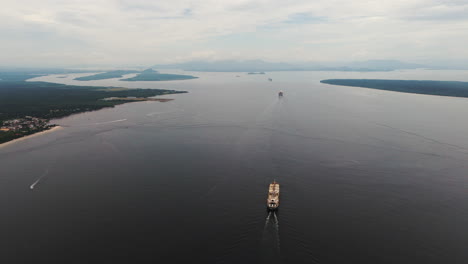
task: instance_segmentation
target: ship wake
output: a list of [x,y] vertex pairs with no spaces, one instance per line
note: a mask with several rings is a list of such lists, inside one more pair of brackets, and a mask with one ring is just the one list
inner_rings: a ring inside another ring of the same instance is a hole
[[280,263],[280,251],[281,253],[280,246],[279,227],[279,223],[278,218],[276,212],[269,212],[266,218],[262,236],[262,262],[267,263]]
[[47,168],[44,173],[31,185],[30,184],[30,189],[33,190],[40,181],[49,174],[49,170]]
[[94,125],[99,125],[108,124],[120,122],[126,121],[128,119],[121,119],[117,120],[109,121],[106,122],[94,123]]

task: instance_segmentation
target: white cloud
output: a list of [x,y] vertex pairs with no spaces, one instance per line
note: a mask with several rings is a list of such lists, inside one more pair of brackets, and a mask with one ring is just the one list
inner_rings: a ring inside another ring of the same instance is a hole
[[160,1],[138,0],[45,0],[41,1],[20,0],[2,3],[0,11],[0,62],[5,65],[25,64],[34,65],[119,64],[145,64],[166,63],[200,58],[217,59],[231,58],[248,59],[263,59],[279,61],[302,60],[339,60],[392,58],[410,61],[461,58],[468,59],[468,53],[464,47],[468,42],[468,2],[459,0],[448,1],[438,0],[351,1],[337,0],[285,0],[281,1],[269,0],[224,0],[188,1],[182,0]]

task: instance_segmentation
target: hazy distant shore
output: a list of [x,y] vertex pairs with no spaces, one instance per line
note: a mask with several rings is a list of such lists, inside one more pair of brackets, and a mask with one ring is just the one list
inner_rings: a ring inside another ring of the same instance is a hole
[[14,139],[10,141],[6,142],[0,144],[0,148],[2,148],[18,142],[22,141],[35,137],[46,134],[51,133],[55,131],[63,129],[63,127],[59,126],[55,126],[51,128],[46,130],[45,130],[32,134],[18,138]]
[[345,86],[357,87],[374,89],[390,91],[406,93],[420,94],[441,96],[460,97],[468,98],[468,82],[452,81],[442,81],[420,80],[396,80],[374,79],[329,79],[327,80],[322,80],[319,82],[327,84]]

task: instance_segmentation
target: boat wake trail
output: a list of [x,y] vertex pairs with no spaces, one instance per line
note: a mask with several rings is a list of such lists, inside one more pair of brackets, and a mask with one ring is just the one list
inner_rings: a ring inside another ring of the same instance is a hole
[[410,135],[421,138],[428,141],[438,144],[443,145],[454,148],[464,153],[468,153],[468,150],[462,147],[457,145],[444,142],[425,136],[421,134],[406,130],[398,128],[384,124],[379,123],[375,123],[373,124],[384,127]]
[[276,212],[269,212],[266,218],[262,238],[262,263],[281,263],[280,252],[279,224],[278,218],[277,217]]
[[37,184],[45,177],[49,174],[49,170],[47,168],[44,173],[30,186],[31,191],[33,189],[34,189]]
[[268,226],[269,220],[270,222],[270,217],[272,214],[272,212],[269,212],[266,219],[264,227],[264,234],[266,231]]
[[118,119],[120,120],[116,120],[104,122],[98,123],[94,123],[94,125],[98,125],[107,124],[113,123],[126,121],[128,119]]
[[278,252],[280,253],[280,245],[279,228],[279,223],[276,213],[277,212],[273,212],[274,219],[273,223],[276,239]]

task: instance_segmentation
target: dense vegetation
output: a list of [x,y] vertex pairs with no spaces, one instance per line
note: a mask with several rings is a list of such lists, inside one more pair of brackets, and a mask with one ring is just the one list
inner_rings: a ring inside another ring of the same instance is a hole
[[44,130],[53,127],[53,125],[48,125],[50,126],[34,128],[34,129],[27,128],[21,131],[14,131],[0,132],[0,144],[16,139],[22,137],[36,133]]
[[369,88],[383,90],[411,93],[443,96],[464,97],[468,97],[468,82],[448,81],[436,81],[414,80],[390,80],[368,79],[330,79],[326,80],[322,80],[321,83],[348,86]]
[[122,88],[116,89],[112,87],[78,86],[41,82],[26,82],[25,80],[45,74],[39,74],[28,72],[0,72],[0,126],[6,120],[21,118],[25,116],[32,116],[47,119],[64,117],[70,114],[100,109],[105,107],[109,107],[128,102],[132,100],[107,101],[102,99],[113,97],[140,97],[145,98],[163,94],[184,93],[183,91],[152,89],[126,89]]
[[137,73],[140,71],[130,70],[117,70],[115,71],[111,71],[97,74],[88,76],[79,77],[74,79],[75,80],[83,81],[98,80],[106,79],[119,78],[126,74]]
[[198,77],[188,75],[170,74],[162,74],[152,69],[148,69],[141,72],[141,73],[134,77],[125,79],[122,79],[122,81],[161,81],[180,80],[194,79]]
[[63,117],[75,113],[93,110],[97,110],[106,107],[111,107],[118,104],[124,103],[127,101],[106,101],[101,99],[112,97],[148,97],[165,94],[180,93],[180,92],[172,90],[142,89],[106,89],[102,87],[92,87],[74,86],[41,82],[0,82],[0,121],[22,117],[28,115],[41,118],[54,118]]
[[0,72],[0,85],[5,86],[6,83],[13,82],[17,83],[19,82],[23,82],[28,79],[30,79],[32,78],[46,75],[47,74],[36,73],[38,74],[33,74],[26,72]]
[[[102,100],[111,97],[132,97],[145,98],[163,94],[184,93],[183,91],[152,89],[129,89],[108,87],[78,86],[41,82],[26,82],[25,80],[45,74],[32,74],[29,72],[0,72],[0,126],[4,125],[5,121],[15,119],[21,119],[27,116],[35,117],[48,120],[54,118],[58,118],[67,116],[76,113],[101,109],[106,107],[110,107],[128,102],[133,102],[133,100]],[[25,128],[18,131],[0,131],[0,143],[31,134],[36,133],[49,128],[51,126],[36,126],[33,128]]]

